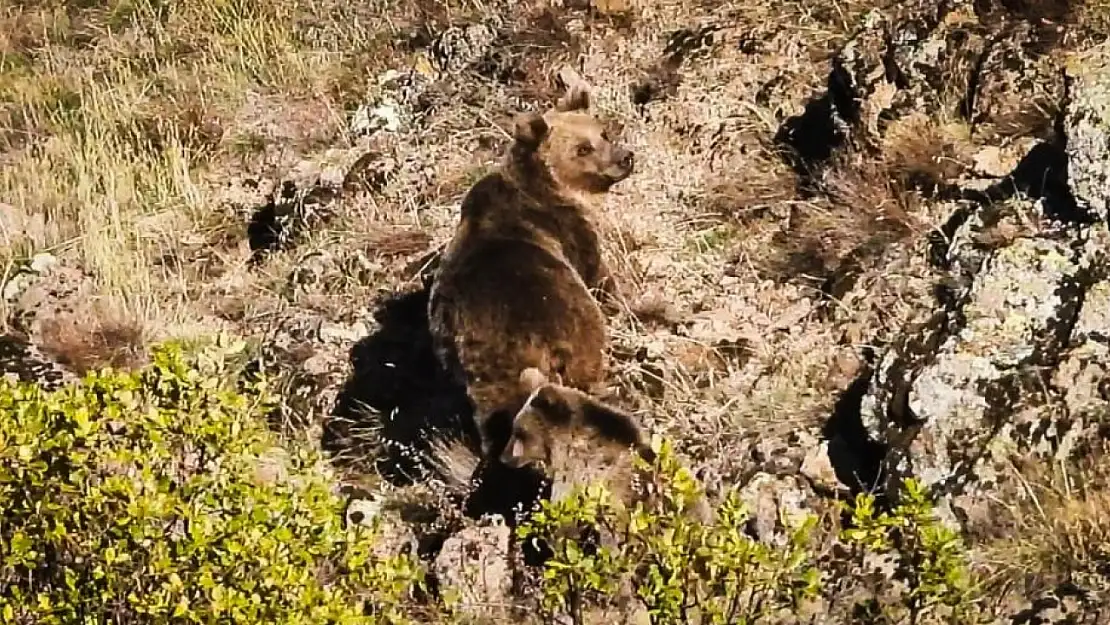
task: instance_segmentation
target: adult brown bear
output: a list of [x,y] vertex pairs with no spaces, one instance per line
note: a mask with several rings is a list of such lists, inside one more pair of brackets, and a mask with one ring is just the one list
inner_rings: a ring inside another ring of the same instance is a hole
[[515,122],[513,143],[499,167],[478,181],[463,199],[460,221],[439,265],[429,303],[429,320],[436,351],[444,366],[463,383],[473,404],[484,456],[497,459],[507,439],[512,419],[527,398],[518,380],[521,371],[531,366],[567,386],[588,391],[602,382],[607,334],[606,319],[593,291],[612,293],[612,283],[601,254],[594,214],[605,193],[633,172],[633,153],[611,141],[602,123],[590,112],[590,94],[583,84],[575,82],[551,111],[521,115]]

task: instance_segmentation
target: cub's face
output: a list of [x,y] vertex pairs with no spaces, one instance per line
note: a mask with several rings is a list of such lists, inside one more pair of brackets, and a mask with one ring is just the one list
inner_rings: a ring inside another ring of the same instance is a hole
[[510,438],[505,446],[500,459],[503,464],[512,468],[521,468],[531,465],[547,466],[552,460],[552,448],[558,438],[567,436],[573,419],[573,408],[558,389],[550,385],[545,385],[536,390],[514,418]]
[[631,151],[613,142],[604,125],[589,112],[590,101],[587,91],[575,89],[562,98],[554,109],[541,116],[537,113],[525,114],[516,121],[515,140],[518,153],[533,155],[546,167],[558,185],[571,190],[592,193],[606,192],[615,184],[630,176],[634,168],[634,156]]

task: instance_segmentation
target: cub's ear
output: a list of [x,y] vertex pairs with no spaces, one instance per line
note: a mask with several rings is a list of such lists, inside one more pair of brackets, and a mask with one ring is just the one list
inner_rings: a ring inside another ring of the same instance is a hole
[[588,111],[591,105],[591,95],[589,89],[584,84],[578,83],[574,83],[569,86],[566,92],[557,102],[555,107],[558,112]]
[[548,382],[546,376],[537,367],[528,367],[521,371],[519,378],[520,383],[522,388],[526,393],[530,394]]
[[548,133],[548,125],[541,114],[534,112],[518,115],[514,124],[514,140],[519,147],[529,150],[534,150],[538,148]]

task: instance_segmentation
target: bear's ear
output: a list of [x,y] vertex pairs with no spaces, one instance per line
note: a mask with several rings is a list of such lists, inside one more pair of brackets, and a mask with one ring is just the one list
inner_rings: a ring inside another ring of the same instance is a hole
[[522,370],[519,378],[521,386],[526,393],[530,394],[548,382],[546,377],[537,367],[529,367]]
[[562,112],[587,111],[590,107],[591,103],[591,96],[588,87],[581,83],[573,83],[568,88],[564,95],[558,101],[555,107],[557,111]]
[[514,130],[514,141],[521,147],[529,150],[533,150],[537,149],[544,139],[548,131],[548,125],[541,114],[534,112],[518,115],[515,121]]

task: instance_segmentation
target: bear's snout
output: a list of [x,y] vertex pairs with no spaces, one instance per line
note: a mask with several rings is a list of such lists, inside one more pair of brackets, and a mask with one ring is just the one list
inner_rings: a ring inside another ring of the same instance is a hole
[[622,178],[626,177],[632,172],[634,165],[634,152],[623,148],[617,148],[613,154],[613,160],[620,172],[619,177]]
[[634,164],[634,154],[630,151],[624,149],[620,155],[619,166],[626,169],[632,169]]

